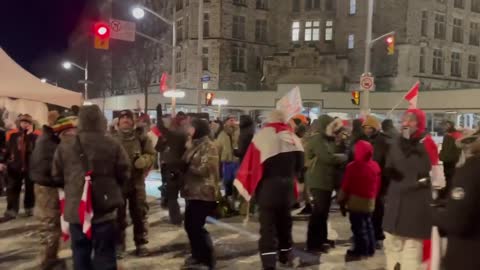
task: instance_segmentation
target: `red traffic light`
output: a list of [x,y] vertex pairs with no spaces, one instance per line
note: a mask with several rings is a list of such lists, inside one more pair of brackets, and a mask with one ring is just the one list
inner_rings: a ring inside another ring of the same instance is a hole
[[386,42],[387,44],[391,44],[394,43],[394,37],[393,36],[389,36],[388,38],[387,36]]
[[105,38],[109,38],[110,34],[110,28],[108,24],[102,22],[100,23],[96,23],[94,28],[95,34],[97,37],[105,39]]
[[215,94],[211,92],[207,92],[205,96],[205,102],[207,106],[211,106],[213,102],[213,100],[215,96]]

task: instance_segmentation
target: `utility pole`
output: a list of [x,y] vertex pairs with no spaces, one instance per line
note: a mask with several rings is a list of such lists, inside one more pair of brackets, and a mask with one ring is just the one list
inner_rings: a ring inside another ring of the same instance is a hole
[[197,76],[195,76],[195,79],[197,83],[197,113],[201,113],[201,96],[203,85],[201,78],[203,74],[203,67],[202,63],[203,57],[203,33],[204,29],[203,24],[204,15],[203,6],[203,0],[198,0],[199,5],[198,18],[198,31],[197,64]]
[[[372,36],[373,14],[374,0],[368,0],[367,23],[366,31],[365,50],[364,73],[364,75],[368,75],[370,73],[371,65],[371,58]],[[361,99],[361,105],[360,113],[363,117],[370,113],[370,106],[369,102],[370,90],[365,91],[364,89],[363,93],[363,97]]]

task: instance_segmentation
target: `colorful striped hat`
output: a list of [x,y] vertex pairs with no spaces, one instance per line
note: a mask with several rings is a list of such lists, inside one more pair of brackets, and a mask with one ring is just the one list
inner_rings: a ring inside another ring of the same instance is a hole
[[78,117],[76,116],[67,116],[63,117],[60,117],[56,122],[56,124],[52,127],[54,132],[58,134],[59,134],[64,131],[71,128],[76,128],[78,123]]

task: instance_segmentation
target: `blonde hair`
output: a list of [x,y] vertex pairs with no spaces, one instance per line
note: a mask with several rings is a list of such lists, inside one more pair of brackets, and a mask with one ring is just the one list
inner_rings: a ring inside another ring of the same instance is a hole
[[266,121],[268,123],[287,123],[288,119],[287,120],[287,116],[284,111],[278,110],[273,110],[267,114]]

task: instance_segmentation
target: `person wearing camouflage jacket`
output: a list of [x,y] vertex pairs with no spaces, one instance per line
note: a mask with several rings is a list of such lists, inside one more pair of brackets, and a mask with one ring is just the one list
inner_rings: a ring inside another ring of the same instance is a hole
[[216,147],[209,137],[210,132],[209,123],[201,118],[192,120],[191,127],[189,131],[192,141],[184,156],[184,160],[187,164],[184,179],[185,182],[181,193],[186,201],[185,218],[184,225],[190,241],[192,257],[186,260],[187,266],[198,265],[204,265],[211,269],[215,268],[215,262],[213,244],[209,234],[204,227],[207,216],[212,216],[216,207],[216,201],[220,193],[219,180],[219,161],[218,152]]
[[128,225],[127,220],[126,211],[127,201],[133,225],[134,237],[134,241],[136,245],[136,252],[137,256],[148,256],[148,250],[145,246],[148,242],[147,236],[148,232],[148,207],[145,186],[145,179],[149,171],[155,160],[155,152],[152,142],[144,132],[140,129],[134,127],[134,114],[129,110],[124,110],[120,112],[118,124],[118,131],[113,136],[123,147],[129,156],[131,164],[131,176],[129,180],[124,183],[123,190],[125,204],[118,209],[117,216],[118,233],[117,238],[117,257],[122,258],[126,249],[126,229]]

